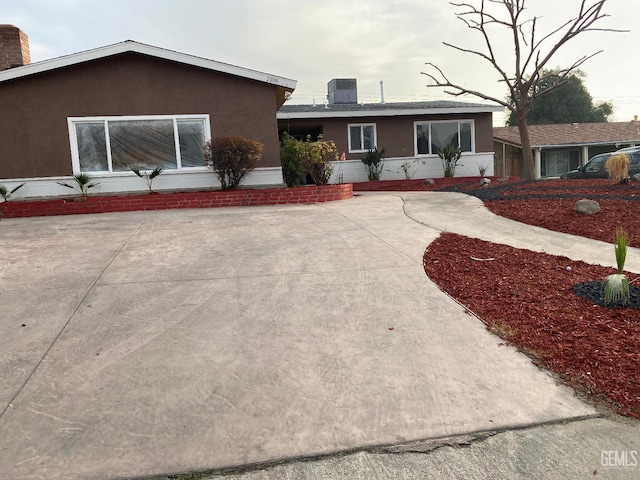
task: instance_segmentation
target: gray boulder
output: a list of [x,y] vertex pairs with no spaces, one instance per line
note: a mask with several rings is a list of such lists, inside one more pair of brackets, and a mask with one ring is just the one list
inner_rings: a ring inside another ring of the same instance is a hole
[[482,186],[486,186],[490,184],[491,182],[492,181],[488,178],[484,178],[484,177],[480,179],[480,185]]
[[631,180],[636,181],[640,181],[640,173],[636,173],[638,174],[633,175],[631,179]]
[[586,215],[592,215],[598,213],[600,210],[600,206],[598,202],[593,200],[586,199],[582,199],[575,203],[574,210],[579,213]]
[[435,184],[435,183],[434,179],[428,178],[424,180],[424,184],[431,184],[431,185]]

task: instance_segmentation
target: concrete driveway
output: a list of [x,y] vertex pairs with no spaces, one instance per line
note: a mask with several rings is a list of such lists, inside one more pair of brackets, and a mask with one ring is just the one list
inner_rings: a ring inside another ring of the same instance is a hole
[[431,283],[422,270],[422,253],[439,232],[404,216],[402,199],[393,195],[371,195],[322,205],[182,210],[3,220],[0,224],[0,415],[0,473],[7,479],[108,479],[206,471],[489,430],[499,430],[592,415],[595,410],[577,400],[570,391],[490,333],[478,321]]

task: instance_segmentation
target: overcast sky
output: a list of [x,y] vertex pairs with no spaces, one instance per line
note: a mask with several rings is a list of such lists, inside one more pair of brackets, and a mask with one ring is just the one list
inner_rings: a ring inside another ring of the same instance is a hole
[[[435,88],[427,88],[428,78],[421,74],[427,61],[437,64],[457,83],[503,99],[506,93],[495,72],[486,63],[441,45],[443,41],[470,48],[480,47],[482,39],[455,17],[456,9],[444,0],[19,0],[0,0],[0,23],[14,24],[29,36],[32,61],[39,61],[123,41],[128,39],[290,78],[298,82],[291,103],[324,102],[327,92],[327,82],[333,78],[358,78],[359,102],[379,102],[380,80],[384,81],[385,101],[419,101],[454,98]],[[582,56],[604,50],[581,67],[587,74],[585,84],[596,101],[612,101],[614,105],[613,121],[627,121],[640,112],[639,62],[636,58],[640,40],[640,29],[633,28],[640,17],[640,1],[607,0],[604,11],[611,16],[598,23],[599,27],[630,30],[626,33],[591,32],[578,36],[555,57],[552,67],[567,66]],[[538,26],[540,33],[557,27],[576,15],[581,0],[527,0],[531,15],[541,15]],[[509,39],[504,38],[497,52],[506,60],[513,54]],[[477,103],[473,96],[458,99]],[[497,121],[503,122],[504,116],[498,115]],[[478,5],[480,0],[467,0]]]

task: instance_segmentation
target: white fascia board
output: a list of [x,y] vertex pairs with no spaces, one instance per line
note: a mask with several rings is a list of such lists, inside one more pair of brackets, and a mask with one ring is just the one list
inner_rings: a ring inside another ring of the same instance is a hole
[[319,106],[318,111],[308,112],[277,112],[277,119],[305,119],[338,118],[378,117],[395,116],[425,115],[448,114],[459,114],[482,113],[499,112],[503,111],[503,107],[492,106],[480,107],[460,107],[442,108],[420,109],[367,110],[357,111],[335,111]]
[[[538,149],[545,150],[557,148],[569,148],[574,147],[595,146],[604,145],[627,144],[636,144],[640,143],[640,140],[620,140],[618,141],[610,141],[588,142],[579,143],[557,144],[541,144],[531,145],[531,149]],[[494,140],[495,142],[511,146],[517,148],[522,149],[522,145],[502,140]]]
[[0,82],[77,64],[128,52],[133,52],[173,61],[263,82],[288,89],[295,90],[297,82],[291,79],[240,67],[208,59],[148,45],[129,40],[124,42],[38,62],[5,70],[0,73]]

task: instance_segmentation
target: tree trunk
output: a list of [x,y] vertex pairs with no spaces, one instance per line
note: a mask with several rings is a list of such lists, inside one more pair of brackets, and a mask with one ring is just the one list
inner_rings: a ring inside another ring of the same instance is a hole
[[525,180],[529,181],[537,179],[537,173],[529,135],[528,127],[526,119],[526,115],[518,115],[518,125],[523,155],[524,166]]

